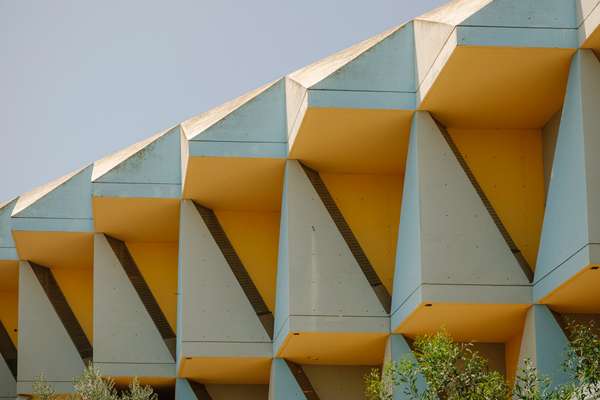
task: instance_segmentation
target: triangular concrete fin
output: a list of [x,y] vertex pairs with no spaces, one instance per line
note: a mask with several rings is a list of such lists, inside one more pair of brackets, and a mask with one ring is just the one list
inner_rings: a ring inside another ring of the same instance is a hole
[[4,359],[0,355],[0,399],[5,398],[16,398],[16,381]]
[[396,264],[394,276],[394,287],[392,299],[392,313],[399,308],[401,304],[422,282],[421,252],[421,233],[419,183],[419,176],[417,146],[417,120],[416,115],[413,119],[409,142],[409,146],[405,171],[400,221],[396,254]]
[[82,169],[78,170],[20,196],[11,216],[15,217],[46,218],[92,219],[91,192],[91,177],[93,166],[90,165]]
[[121,363],[158,364],[171,363],[175,362],[158,330],[110,245],[103,234],[94,234],[94,362],[100,364]]
[[600,224],[594,222],[600,217],[600,197],[599,174],[600,164],[597,155],[600,150],[600,140],[597,136],[597,128],[600,124],[600,115],[595,108],[583,104],[598,104],[600,100],[600,63],[591,50],[579,50],[572,60],[551,173],[540,244],[535,273],[535,281],[537,282],[587,244],[600,241]]
[[15,244],[12,236],[10,222],[11,215],[18,199],[14,199],[2,204],[0,207],[0,248],[14,248]]
[[371,47],[355,58],[312,86],[311,89],[334,90],[388,91],[407,92],[416,92],[415,74],[414,43],[413,23],[409,23],[402,26],[385,38]]
[[288,269],[284,274],[289,274],[289,306],[291,315],[339,316],[343,315],[360,316],[385,316],[386,313],[360,267],[305,172],[297,161],[289,160],[286,164],[285,178],[286,182],[285,206],[287,222],[287,230],[280,239],[286,240],[294,246],[288,246],[286,254],[280,254],[279,268]]
[[273,360],[271,368],[271,375],[269,389],[269,400],[306,400],[306,397],[289,368],[285,360],[277,358]]
[[180,138],[179,127],[174,127],[135,144],[119,152],[104,158],[94,163],[94,171],[91,178],[95,182],[136,183],[152,183],[181,184],[180,161]]
[[[529,285],[528,279],[501,234],[485,206],[432,117],[426,112],[416,112],[413,127],[415,131],[417,163],[421,233],[421,265],[423,282],[435,284]],[[403,215],[405,219],[411,217]]]
[[416,80],[417,85],[421,83],[427,75],[436,60],[442,49],[447,42],[455,26],[447,24],[424,20],[417,19],[413,21],[414,29],[415,45]]
[[280,79],[205,113],[186,121],[181,124],[188,140],[213,141],[273,142],[287,142],[286,124],[285,79]]
[[[408,359],[416,362],[416,360],[409,345],[404,336],[396,334],[391,334],[386,345],[386,351],[384,361],[384,365],[388,362],[398,362],[402,360]],[[405,400],[409,398],[404,392],[404,387],[400,385],[394,389],[393,400]],[[426,383],[423,377],[419,375],[417,383],[418,390],[422,392],[426,389]]]
[[211,342],[220,341],[264,343],[271,341],[253,308],[201,216],[192,202],[185,200],[181,206],[180,233],[180,252],[181,280],[183,287],[183,313],[194,313],[196,317],[183,320],[182,332],[184,341],[202,341]]
[[553,385],[556,386],[568,382],[568,375],[562,370],[562,364],[565,358],[569,342],[566,336],[550,310],[546,305],[533,305],[526,316],[519,358],[519,370],[523,367],[525,359],[530,359],[533,363],[540,375],[549,377]]
[[453,26],[458,25],[493,1],[494,0],[451,0],[443,5],[416,18],[416,20],[421,20],[446,24]]
[[289,78],[297,82],[306,88],[312,88],[320,82],[356,59],[364,53],[378,44],[402,28],[404,26],[400,25],[392,28],[386,31],[365,40],[355,45],[313,63],[289,74]]
[[577,21],[576,0],[495,0],[479,10],[463,21],[460,25],[469,26],[478,26],[528,28],[577,28]]
[[83,371],[84,363],[72,340],[57,314],[29,263],[22,261],[19,266],[19,322],[18,341],[19,345],[18,358],[18,373],[19,381],[31,382],[43,373],[49,382],[69,382]]

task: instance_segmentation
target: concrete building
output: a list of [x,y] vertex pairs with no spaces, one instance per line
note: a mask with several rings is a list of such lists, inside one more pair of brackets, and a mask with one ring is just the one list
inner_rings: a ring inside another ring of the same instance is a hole
[[10,201],[0,207],[0,399],[31,394],[33,380],[43,372],[61,393],[70,391],[70,381],[90,361],[122,385],[136,375],[167,397],[183,400],[264,399],[363,399],[363,374],[385,361],[410,355],[410,338],[445,327],[458,341],[473,341],[494,367],[512,380],[523,358],[531,357],[541,372],[561,383],[565,378],[559,365],[568,340],[563,328],[565,318],[598,319],[600,309],[600,111],[600,0],[455,0],[442,7],[295,72]]

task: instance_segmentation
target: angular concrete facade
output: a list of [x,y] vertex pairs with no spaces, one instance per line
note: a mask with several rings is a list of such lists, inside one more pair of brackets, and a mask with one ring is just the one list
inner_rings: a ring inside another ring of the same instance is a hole
[[457,341],[472,341],[493,367],[511,380],[527,357],[545,374],[562,383],[561,360],[569,340],[564,328],[566,320],[600,318],[600,208],[599,166],[595,156],[600,150],[600,0],[455,0],[442,7],[299,70],[43,186],[0,205],[0,399],[30,395],[34,378],[43,372],[60,392],[68,393],[72,377],[91,361],[122,386],[136,376],[166,397],[180,400],[227,399],[363,399],[362,377],[371,368],[410,356],[413,337],[445,328]]

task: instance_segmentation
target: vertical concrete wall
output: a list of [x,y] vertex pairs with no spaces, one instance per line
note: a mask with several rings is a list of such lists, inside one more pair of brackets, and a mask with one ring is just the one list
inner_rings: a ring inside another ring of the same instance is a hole
[[104,373],[112,375],[165,376],[173,376],[175,372],[174,367],[175,362],[160,334],[106,238],[103,234],[95,234],[94,239],[94,362]]
[[43,373],[47,380],[55,385],[57,392],[69,392],[73,389],[71,384],[73,377],[80,375],[84,367],[83,362],[73,342],[54,309],[28,262],[20,262],[19,271],[19,326],[18,349],[18,382],[17,389],[19,393],[31,393],[33,381]]
[[277,358],[273,360],[271,368],[271,374],[269,388],[269,400],[307,400],[299,385],[289,368],[285,360]]

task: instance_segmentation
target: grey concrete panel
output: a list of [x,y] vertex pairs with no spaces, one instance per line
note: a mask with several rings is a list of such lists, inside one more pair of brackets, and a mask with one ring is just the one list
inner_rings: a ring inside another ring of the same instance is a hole
[[18,351],[18,378],[20,391],[27,388],[40,374],[44,374],[49,382],[62,383],[70,383],[74,377],[80,375],[84,367],[83,362],[72,341],[31,268],[28,262],[21,261],[19,267],[19,314]]
[[109,366],[113,364],[155,364],[164,365],[168,368],[174,364],[174,360],[161,336],[104,235],[97,233],[94,237],[94,362],[103,364],[105,373],[111,373]]
[[289,274],[289,311],[291,315],[319,316],[386,316],[385,312],[360,268],[327,211],[298,162],[290,160],[286,165],[286,182],[285,205],[287,228],[281,238],[287,238],[287,253],[279,255],[280,259],[279,268],[287,269],[283,274]]
[[180,292],[182,320],[177,323],[181,325],[180,342],[231,342],[254,343],[272,343],[220,250],[192,202],[185,200],[181,206],[180,239]]

